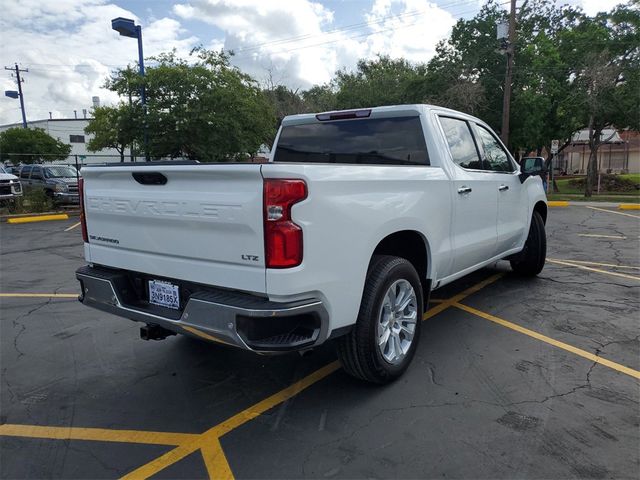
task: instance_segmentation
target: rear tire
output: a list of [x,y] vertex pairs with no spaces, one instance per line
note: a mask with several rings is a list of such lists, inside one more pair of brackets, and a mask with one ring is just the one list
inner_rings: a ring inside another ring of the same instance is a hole
[[544,266],[546,258],[546,236],[544,222],[540,214],[535,210],[532,217],[530,229],[523,251],[510,261],[511,266],[514,272],[520,275],[527,276],[535,276],[541,272]]
[[423,308],[423,295],[420,279],[413,265],[404,258],[380,255],[374,255],[368,270],[363,296],[357,320],[353,329],[346,335],[337,339],[337,353],[345,371],[354,377],[373,383],[383,384],[394,380],[402,375],[412,361],[419,339]]

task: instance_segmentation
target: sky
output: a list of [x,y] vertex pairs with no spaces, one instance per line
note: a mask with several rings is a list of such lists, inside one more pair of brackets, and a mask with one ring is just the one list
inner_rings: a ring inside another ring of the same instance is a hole
[[[457,19],[474,17],[485,0],[2,0],[3,13],[0,19],[0,61],[4,67],[13,67],[15,63],[29,71],[22,74],[26,114],[29,121],[48,118],[74,118],[74,110],[82,117],[82,109],[90,110],[93,96],[99,96],[103,105],[118,103],[115,94],[103,88],[104,80],[113,70],[137,62],[136,40],[121,36],[111,29],[111,19],[118,17],[132,18],[142,26],[145,58],[172,49],[185,56],[193,47],[201,45],[207,48],[233,50],[232,63],[265,85],[269,82],[286,85],[293,89],[304,89],[329,81],[337,69],[353,70],[358,59],[375,57],[377,53],[406,58],[413,62],[426,62],[433,56],[437,42],[447,37]],[[19,101],[3,96],[0,100],[0,125],[21,121]],[[588,15],[611,9],[619,0],[567,0],[562,2],[581,6]],[[2,91],[18,89],[10,71],[1,70],[0,87]]]

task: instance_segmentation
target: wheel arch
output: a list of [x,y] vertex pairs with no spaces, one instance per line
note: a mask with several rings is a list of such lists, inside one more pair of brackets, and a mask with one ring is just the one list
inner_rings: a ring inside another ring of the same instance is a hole
[[547,215],[548,209],[547,204],[543,201],[538,201],[534,206],[533,210],[534,212],[538,212],[541,216],[544,224],[546,225]]
[[371,258],[375,255],[390,255],[404,258],[410,262],[416,270],[423,286],[423,296],[426,308],[431,288],[431,255],[428,241],[420,232],[413,230],[401,230],[390,234],[383,238],[377,245],[373,251]]

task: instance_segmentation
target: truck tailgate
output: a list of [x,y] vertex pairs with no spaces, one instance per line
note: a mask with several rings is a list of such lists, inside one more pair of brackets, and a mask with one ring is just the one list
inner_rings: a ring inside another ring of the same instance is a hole
[[85,208],[89,242],[86,246],[86,258],[92,263],[141,272],[153,275],[264,293],[265,281],[261,166],[253,164],[177,165],[159,164],[140,166],[108,166],[83,168]]

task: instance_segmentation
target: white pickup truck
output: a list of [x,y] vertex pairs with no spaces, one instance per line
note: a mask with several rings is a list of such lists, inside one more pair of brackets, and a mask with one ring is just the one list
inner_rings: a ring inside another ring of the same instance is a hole
[[141,334],[144,339],[160,339],[180,333],[260,353],[309,350],[333,338],[346,372],[371,382],[384,383],[400,376],[412,360],[419,338],[421,321],[431,291],[498,260],[509,259],[515,272],[535,276],[544,266],[546,251],[545,227],[547,204],[540,177],[534,172],[523,172],[491,129],[479,119],[448,109],[425,105],[406,105],[290,116],[283,119],[268,164],[201,164],[194,162],[158,162],[126,166],[121,164],[84,167],[81,189],[82,227],[87,265],[77,270],[83,304],[143,323]]

